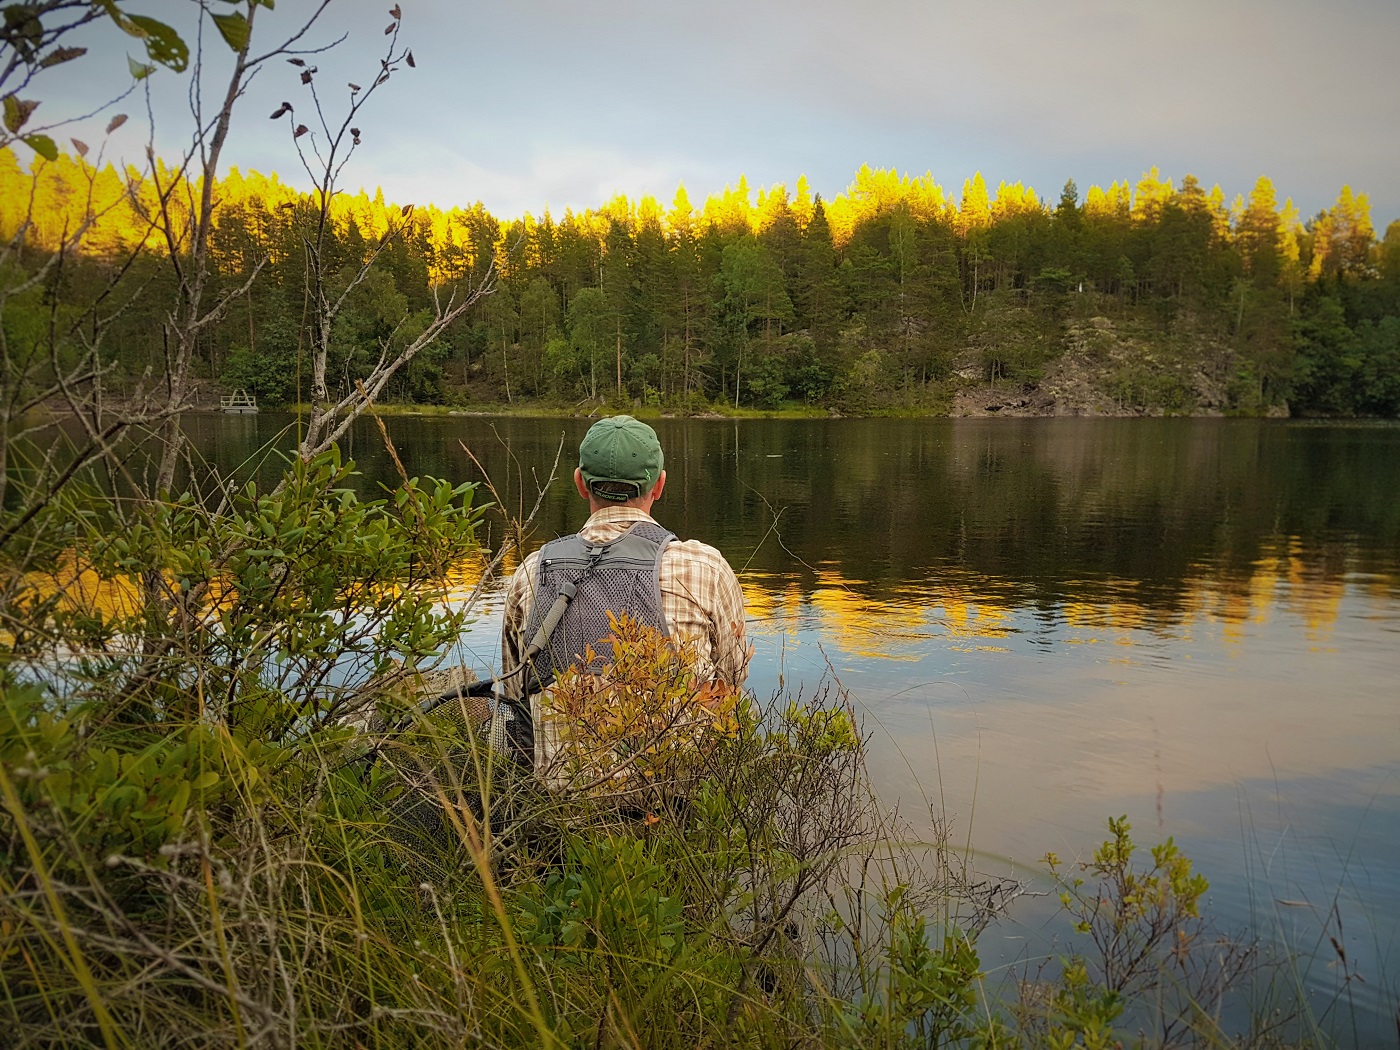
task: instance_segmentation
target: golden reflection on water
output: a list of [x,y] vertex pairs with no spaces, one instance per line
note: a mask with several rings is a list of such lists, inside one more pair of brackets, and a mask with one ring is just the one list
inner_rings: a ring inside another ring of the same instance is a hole
[[[1195,565],[1165,601],[1137,580],[1113,578],[1065,583],[1066,598],[1035,606],[1010,594],[1006,582],[983,578],[963,570],[948,570],[920,583],[906,582],[882,593],[867,581],[844,573],[840,564],[828,561],[805,573],[744,572],[740,578],[753,638],[781,639],[785,647],[801,638],[818,641],[834,655],[871,667],[915,664],[941,652],[998,658],[1026,650],[1024,634],[1036,632],[1041,648],[1084,649],[1087,659],[1127,671],[1141,663],[1142,653],[1187,665],[1213,654],[1238,662],[1260,646],[1261,632],[1273,626],[1295,639],[1297,653],[1336,653],[1335,628],[1347,594],[1355,595],[1363,607],[1351,614],[1383,619],[1394,614],[1397,579],[1385,574],[1352,579],[1340,563],[1321,565],[1295,536],[1268,543],[1246,572],[1227,573],[1210,564]],[[511,558],[482,586],[489,559],[485,550],[453,565],[442,583],[444,599],[457,604],[479,592],[492,599],[519,559]]]
[[[1196,621],[1221,625],[1221,637],[1228,646],[1241,646],[1247,638],[1246,627],[1266,625],[1280,609],[1289,613],[1303,623],[1306,640],[1319,647],[1331,640],[1343,599],[1351,585],[1344,575],[1326,573],[1307,563],[1301,541],[1294,536],[1266,547],[1266,555],[1256,560],[1250,577],[1244,581],[1224,582],[1200,566],[1188,581],[1188,603],[1184,623]],[[1371,598],[1392,599],[1393,578],[1374,578],[1362,592]]]
[[[1297,619],[1312,650],[1328,652],[1345,595],[1354,593],[1379,609],[1394,606],[1397,578],[1379,573],[1357,581],[1309,562],[1300,539],[1291,536],[1267,547],[1247,577],[1223,575],[1207,564],[1194,567],[1170,608],[1144,599],[1139,581],[1113,578],[1082,585],[1092,596],[1066,598],[1054,606],[1054,618],[1062,624],[1064,644],[1134,646],[1145,638],[1202,642],[1201,628],[1211,627],[1227,653],[1247,645],[1254,629],[1268,625],[1281,611]],[[829,561],[810,574],[749,571],[739,577],[753,634],[764,635],[814,632],[842,653],[868,660],[903,661],[919,658],[909,650],[931,640],[946,640],[954,651],[1009,651],[1002,643],[1017,633],[1018,604],[1006,599],[1004,587],[964,572],[950,572],[917,584],[906,583],[881,596],[862,579],[844,575],[839,564]],[[139,582],[126,576],[104,576],[69,553],[48,571],[28,574],[26,581],[35,602],[58,597],[63,608],[88,610],[116,620],[138,614],[142,600]],[[475,593],[493,591],[517,568],[518,556],[508,556],[483,588],[490,553],[483,549],[453,564],[435,586],[444,602],[462,602]]]
[[[63,552],[50,569],[31,571],[9,589],[19,596],[19,607],[34,608],[52,602],[59,611],[94,614],[109,622],[122,622],[140,615],[145,601],[140,580],[130,575],[101,573],[89,563],[80,560],[74,551]],[[451,565],[442,577],[427,584],[433,596],[449,606],[462,603],[479,590],[489,564],[489,552],[480,550]],[[236,597],[233,589],[215,579],[206,592],[203,607],[212,613]],[[499,570],[502,579],[514,570],[516,559],[507,557]],[[397,594],[399,587],[381,583],[373,585],[377,593]],[[180,581],[168,576],[166,582],[172,591],[178,591]],[[0,632],[0,642],[9,643],[13,635]]]
[[[884,652],[896,651],[911,622],[936,639],[918,676],[872,680],[857,699],[876,728],[874,747],[895,760],[875,763],[882,790],[908,801],[948,789],[941,802],[954,812],[977,815],[981,847],[1028,861],[1049,848],[1072,851],[1089,840],[1106,813],[1132,812],[1135,819],[1181,820],[1186,800],[1223,790],[1209,818],[1197,808],[1183,828],[1229,838],[1252,804],[1264,803],[1284,814],[1296,800],[1282,784],[1301,784],[1361,811],[1375,801],[1400,794],[1400,710],[1394,688],[1396,641],[1400,636],[1400,575],[1351,575],[1343,558],[1324,565],[1293,536],[1271,543],[1242,573],[1197,564],[1172,593],[1170,604],[1153,600],[1136,580],[1099,580],[1048,610],[981,598],[965,579],[901,592],[886,601],[901,627],[883,636]],[[866,658],[881,656],[882,602],[869,599],[812,608],[812,627],[835,641],[855,635]],[[1245,798],[1247,784],[1276,784],[1268,800]],[[999,592],[999,581],[986,580],[985,589]]]
[[71,550],[60,556],[51,569],[26,573],[22,584],[14,589],[22,594],[21,603],[32,606],[53,601],[62,611],[95,613],[108,620],[125,619],[140,612],[143,602],[139,581],[125,575],[111,576],[101,574],[89,564],[81,562]]
[[[1268,624],[1284,612],[1302,625],[1303,637],[1315,652],[1328,649],[1345,596],[1351,592],[1379,606],[1394,606],[1397,578],[1380,574],[1355,582],[1344,573],[1326,573],[1304,558],[1301,541],[1291,537],[1280,541],[1254,562],[1248,576],[1227,576],[1206,565],[1194,566],[1169,607],[1146,599],[1138,580],[1104,579],[1084,588],[1091,596],[1069,598],[1054,605],[1054,618],[1062,624],[1064,644],[1134,646],[1146,638],[1200,643],[1214,636],[1228,653],[1247,645],[1254,629]],[[886,596],[871,593],[866,581],[843,576],[838,565],[826,564],[810,579],[797,574],[749,572],[740,577],[753,632],[761,635],[813,631],[847,655],[876,660],[910,660],[909,645],[930,639],[947,639],[957,651],[1008,651],[1004,645],[974,644],[1005,640],[1018,633],[1017,614],[1023,608],[1003,597],[1004,587],[960,573],[897,588]]]
[[925,610],[914,603],[882,600],[861,592],[864,581],[844,577],[838,568],[825,566],[817,571],[815,581],[805,587],[798,577],[767,573],[746,573],[740,578],[748,613],[756,633],[775,633],[814,628],[841,652],[869,659],[910,659],[915,657],[889,648],[889,641],[905,643],[933,637]]
[[[449,604],[459,603],[467,600],[480,589],[490,561],[489,551],[480,550],[450,565],[441,583],[441,599]],[[508,555],[501,568],[502,577],[509,575],[516,566],[516,560]]]

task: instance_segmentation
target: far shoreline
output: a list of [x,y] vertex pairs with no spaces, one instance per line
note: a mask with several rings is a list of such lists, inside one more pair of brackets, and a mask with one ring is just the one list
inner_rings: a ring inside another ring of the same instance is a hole
[[[790,405],[768,408],[712,406],[699,411],[683,412],[647,405],[595,405],[587,408],[554,406],[547,403],[444,405],[392,402],[375,404],[369,412],[386,417],[593,419],[624,412],[640,419],[744,420],[935,419],[1057,418],[1062,419],[1264,419],[1311,420],[1321,422],[1395,422],[1381,417],[1327,417],[1293,416],[1284,411],[1258,412],[1226,412],[1209,408],[1196,411],[1168,411],[1156,409],[1085,410],[1077,407],[1069,411],[1044,410],[1021,404],[989,409],[956,411],[901,406],[887,409],[848,411],[818,406]],[[308,403],[265,406],[262,411],[295,414],[310,413]],[[217,405],[199,405],[189,411],[219,413]]]
[[[813,407],[782,407],[775,409],[741,408],[716,408],[695,412],[679,412],[647,406],[602,406],[589,411],[555,407],[543,404],[450,406],[392,403],[377,403],[366,413],[386,417],[453,418],[590,419],[622,413],[642,419],[721,421],[760,420],[980,419],[1077,419],[1081,420],[1174,419],[1250,419],[1339,424],[1354,423],[1398,424],[1396,419],[1378,416],[1322,416],[1292,415],[1284,411],[1259,412],[1226,412],[1208,409],[1191,412],[1154,410],[1090,411],[976,411],[952,412],[911,408],[851,412]],[[256,412],[240,414],[247,419],[262,413],[309,414],[310,406],[305,404],[262,405]],[[223,411],[217,404],[195,404],[180,414],[240,416]],[[55,420],[72,418],[76,415],[65,406],[46,405],[35,410]],[[120,402],[113,402],[105,411],[120,414],[126,409]]]
[[[1208,405],[1190,411],[1108,405],[1060,405],[1031,388],[1009,389],[984,387],[972,391],[975,397],[960,396],[954,406],[892,406],[884,408],[845,409],[789,402],[772,408],[710,404],[696,411],[685,412],[653,404],[596,403],[570,406],[542,402],[442,404],[383,402],[372,404],[369,413],[384,417],[569,419],[586,420],[624,412],[641,419],[746,420],[938,419],[1263,419],[1326,424],[1368,423],[1395,424],[1397,420],[1382,416],[1324,416],[1291,414],[1286,405],[1273,406],[1267,411],[1224,410]],[[222,414],[217,385],[200,390],[196,402],[184,411],[204,415]],[[312,407],[305,402],[258,406],[262,413],[308,414]],[[66,404],[50,401],[35,410],[57,421],[75,415]],[[134,410],[134,404],[120,397],[111,397],[103,411],[118,414]]]

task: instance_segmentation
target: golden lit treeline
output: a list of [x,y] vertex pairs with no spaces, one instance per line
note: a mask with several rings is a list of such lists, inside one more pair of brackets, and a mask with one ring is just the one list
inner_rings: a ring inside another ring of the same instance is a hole
[[[9,240],[25,225],[27,246],[52,252],[82,231],[81,249],[92,255],[118,255],[142,247],[161,250],[155,219],[163,207],[169,211],[177,231],[187,220],[200,189],[158,161],[151,172],[129,167],[120,171],[111,163],[98,168],[79,157],[62,154],[51,164],[36,156],[28,172],[21,167],[10,149],[0,149],[0,235]],[[289,212],[314,206],[311,196],[284,183],[276,173],[266,175],[233,167],[215,189],[218,211],[250,223],[256,249],[277,249],[276,228],[290,226]],[[342,235],[353,228],[362,238],[377,239],[401,225],[401,207],[386,204],[381,191],[371,197],[363,192],[337,195],[331,203],[331,218]],[[443,259],[449,257],[453,246],[461,243],[472,217],[482,214],[479,204],[475,209],[424,209],[417,221]],[[225,238],[226,258],[238,245]],[[221,224],[228,235],[231,223]]]
[[[743,176],[696,207],[682,184],[668,207],[649,195],[635,201],[621,194],[600,207],[553,217],[548,210],[503,224],[480,205],[443,209],[432,203],[417,204],[410,221],[434,252],[433,261],[446,277],[454,254],[475,247],[481,229],[494,225],[497,234],[491,246],[503,266],[540,261],[540,244],[533,238],[523,259],[514,259],[509,231],[530,233],[562,226],[575,229],[602,246],[611,226],[656,227],[668,235],[745,232],[758,235],[791,218],[801,230],[811,222],[820,200],[804,175],[796,180],[794,193],[781,183],[754,190]],[[153,242],[150,218],[163,200],[179,216],[199,191],[158,159],[152,171],[91,165],[84,157],[62,154],[52,164],[36,156],[27,172],[9,148],[0,151],[0,236],[12,237],[24,221],[30,223],[29,243],[49,251],[89,220],[93,227],[84,244],[91,252],[114,252]],[[1229,204],[1219,184],[1206,191],[1192,175],[1185,175],[1179,187],[1153,167],[1134,186],[1127,180],[1088,188],[1082,206],[1083,218],[1151,223],[1160,220],[1164,208],[1173,201],[1209,215],[1216,236],[1252,240],[1274,237],[1285,258],[1297,261],[1302,239],[1309,240],[1310,273],[1361,264],[1374,238],[1368,196],[1343,186],[1335,206],[1319,215],[1310,235],[1290,198],[1279,206],[1271,179],[1261,176],[1247,197],[1238,195]],[[964,236],[1020,215],[1053,213],[1055,206],[1021,183],[1000,182],[993,195],[979,172],[963,181],[960,196],[949,195],[930,173],[915,176],[864,165],[844,190],[822,203],[834,245],[844,248],[862,224],[899,212],[916,221],[945,223]],[[311,196],[283,182],[277,173],[244,172],[235,166],[217,185],[219,208],[261,215],[265,224],[286,210],[312,206]],[[403,203],[386,200],[382,188],[371,195],[362,190],[335,196],[330,213],[339,230],[374,240],[401,226]]]
[[[939,413],[969,384],[1032,390],[1066,354],[1087,354],[1094,402],[1145,411],[1400,415],[1400,222],[1378,242],[1365,194],[1343,187],[1334,205],[1305,221],[1264,176],[1240,196],[1152,170],[1082,194],[1071,180],[1055,199],[1015,181],[991,187],[976,173],[954,194],[931,177],[863,166],[846,189],[825,200],[805,181],[754,188],[743,177],[697,204],[683,185],[670,201],[619,196],[594,208],[500,219],[481,206],[398,205],[379,191],[336,194],[330,206],[332,236],[324,257],[334,286],[373,256],[375,269],[344,301],[332,340],[333,396],[352,391],[386,346],[411,337],[443,283],[493,281],[493,293],[395,377],[384,399],[436,404],[644,404],[689,413],[718,403],[766,409],[793,402],[858,414],[895,409]],[[151,325],[172,249],[151,231],[174,230],[174,254],[184,250],[178,231],[197,190],[159,163],[143,173],[68,156],[22,168],[11,153],[0,153],[0,236],[25,228],[25,266],[81,231],[86,260],[57,290],[58,306],[78,313],[102,291],[113,258],[138,250],[141,258],[115,278],[150,303],[113,318],[111,389],[165,367],[159,332]],[[265,405],[288,404],[303,396],[298,354],[307,341],[305,244],[320,213],[315,198],[271,175],[233,169],[218,183],[210,248],[229,307],[199,340],[201,378],[249,390]],[[1083,334],[1106,329],[1131,332],[1116,353]]]

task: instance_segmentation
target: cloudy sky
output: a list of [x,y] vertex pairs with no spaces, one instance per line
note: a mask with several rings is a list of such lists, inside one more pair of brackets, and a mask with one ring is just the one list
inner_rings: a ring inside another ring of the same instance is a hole
[[[979,169],[990,183],[1022,180],[1051,198],[1071,176],[1081,187],[1138,177],[1153,164],[1177,180],[1188,172],[1234,196],[1264,174],[1308,216],[1331,203],[1344,182],[1370,195],[1377,229],[1400,216],[1400,7],[1396,0],[1172,0],[1002,0],[994,4],[927,0],[530,0],[402,0],[402,41],[413,48],[418,66],[391,81],[363,115],[364,147],[346,173],[351,188],[381,186],[389,199],[455,205],[481,200],[497,216],[595,206],[620,193],[671,198],[682,181],[697,202],[745,174],[754,187],[806,178],[827,197],[844,189],[861,163],[932,176],[953,194]],[[284,97],[300,107],[306,96],[291,66],[265,68],[248,94],[228,152],[231,162],[297,179],[286,126],[265,119]],[[318,61],[322,86],[367,81],[377,67],[390,0],[334,0],[314,37],[321,43],[348,32],[346,42]],[[103,52],[49,93],[51,115],[122,74],[125,42],[108,33]],[[163,70],[152,79],[159,148],[169,151],[182,124],[183,79]],[[273,13],[259,11],[259,38],[266,43],[311,9],[310,0],[281,0]],[[144,146],[134,119],[108,149],[135,160]],[[183,4],[151,0],[142,9],[175,22]]]

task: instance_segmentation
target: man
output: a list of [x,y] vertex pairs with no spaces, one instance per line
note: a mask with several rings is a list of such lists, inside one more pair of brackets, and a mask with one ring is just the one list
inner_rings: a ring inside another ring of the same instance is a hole
[[590,503],[590,517],[577,535],[554,541],[527,557],[507,584],[502,639],[502,673],[510,699],[529,693],[535,769],[546,775],[558,744],[546,717],[542,717],[539,689],[545,688],[583,652],[609,634],[607,613],[625,613],[694,648],[699,676],[738,687],[746,676],[749,649],[746,645],[743,596],[733,570],[718,550],[696,540],[678,540],[651,518],[652,505],[662,497],[667,478],[661,446],[653,428],[627,415],[616,415],[594,423],[581,442],[574,482],[579,495]]

